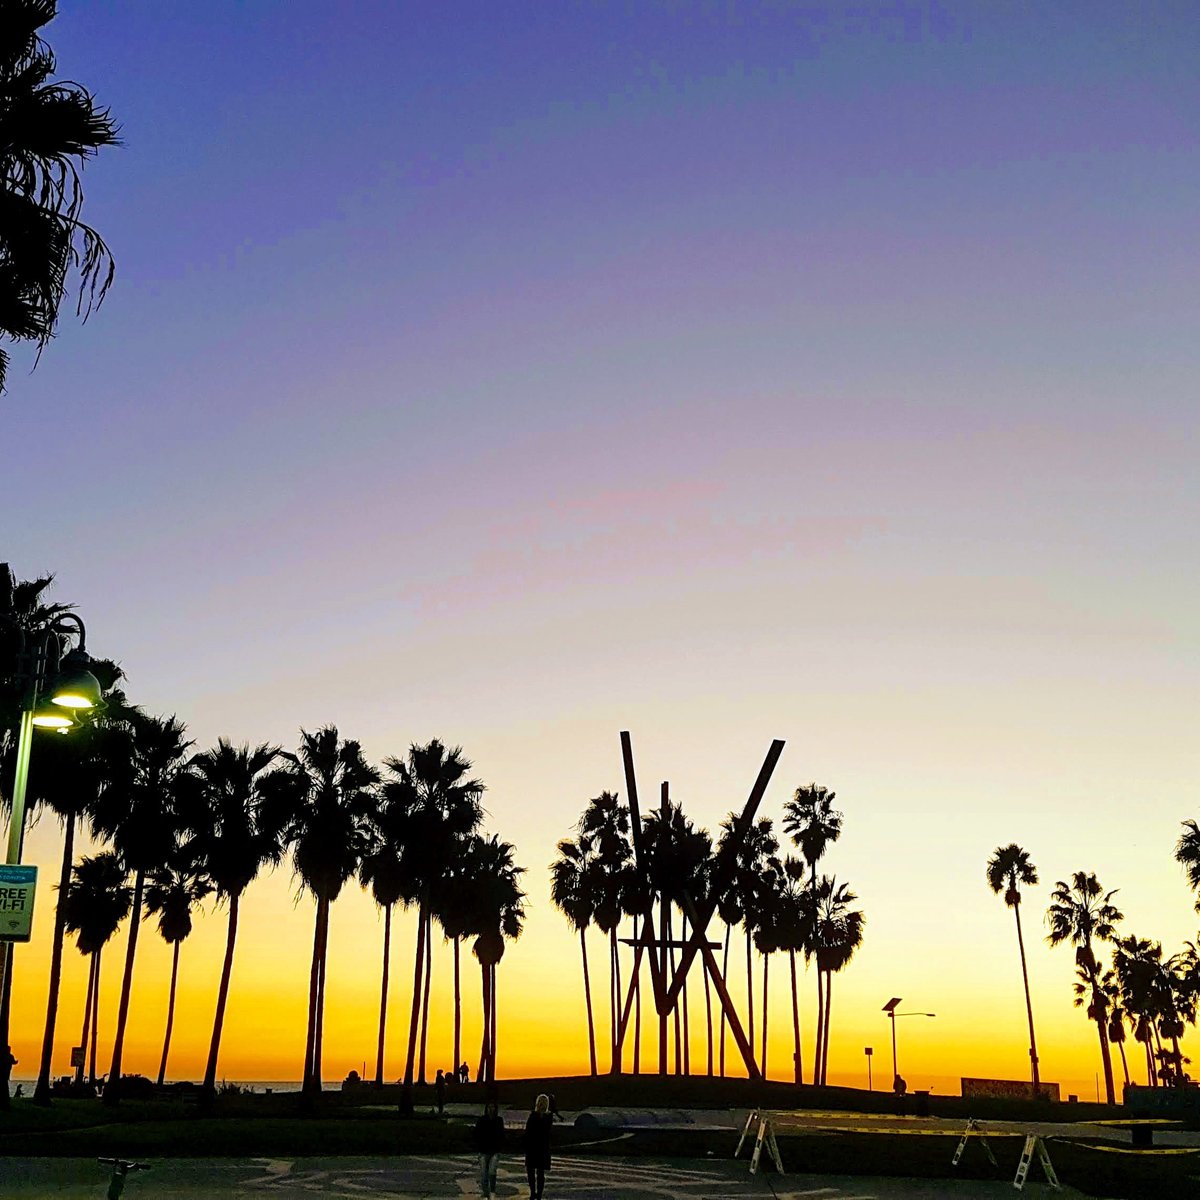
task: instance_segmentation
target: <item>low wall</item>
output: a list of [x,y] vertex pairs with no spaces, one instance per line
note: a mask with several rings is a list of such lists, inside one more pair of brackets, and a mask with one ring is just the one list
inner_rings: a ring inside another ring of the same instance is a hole
[[[1032,1098],[1032,1085],[1030,1081],[1020,1081],[962,1077],[960,1081],[962,1098],[977,1098],[981,1097],[1018,1100]],[[1038,1093],[1040,1098],[1055,1102],[1060,1100],[1059,1084],[1055,1083],[1039,1082]]]

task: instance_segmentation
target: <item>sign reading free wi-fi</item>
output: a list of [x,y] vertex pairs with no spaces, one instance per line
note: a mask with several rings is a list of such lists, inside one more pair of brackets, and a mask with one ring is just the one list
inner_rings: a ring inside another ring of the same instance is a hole
[[26,942],[30,940],[36,885],[37,867],[24,865],[0,864],[0,941]]

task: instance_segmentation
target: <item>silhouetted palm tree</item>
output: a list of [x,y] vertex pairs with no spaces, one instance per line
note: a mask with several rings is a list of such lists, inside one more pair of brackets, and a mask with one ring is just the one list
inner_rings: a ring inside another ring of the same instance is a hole
[[[383,786],[385,798],[395,795],[395,802],[406,806],[409,836],[419,853],[413,856],[406,898],[418,905],[418,925],[414,969],[414,982],[402,1105],[410,1108],[419,1025],[427,1025],[427,1003],[431,962],[432,923],[440,884],[452,865],[462,854],[468,838],[477,829],[482,816],[483,783],[468,776],[472,766],[459,747],[448,748],[437,738],[423,746],[412,744],[406,759],[390,758],[383,763],[389,775]],[[424,1083],[424,1052],[423,1048],[419,1080]]]
[[476,935],[472,950],[480,963],[483,1001],[483,1033],[478,1080],[492,1084],[496,1077],[497,1029],[497,967],[504,954],[506,940],[516,940],[522,931],[524,916],[524,894],[519,885],[519,878],[525,869],[515,865],[514,847],[495,836],[488,838],[473,836],[465,853],[469,862],[471,927]]
[[[1195,820],[1188,819],[1182,823],[1184,831],[1178,840],[1175,851],[1175,858],[1185,869],[1189,885],[1195,890],[1200,891],[1200,828]],[[1200,897],[1196,903],[1196,909],[1200,912]]]
[[580,823],[580,833],[592,841],[594,870],[590,886],[594,899],[594,917],[596,925],[609,939],[610,1031],[610,1071],[618,1073],[621,1067],[618,1041],[622,991],[618,930],[625,913],[625,896],[630,886],[633,868],[629,810],[620,802],[617,793],[604,791],[589,802]]
[[763,958],[762,1012],[760,1067],[763,1077],[767,1079],[768,1063],[769,969],[770,955],[783,947],[780,929],[783,913],[785,890],[782,862],[773,856],[765,863],[755,894],[754,944]]
[[598,1071],[586,936],[586,932],[594,917],[594,897],[592,887],[594,873],[591,839],[582,833],[578,840],[562,839],[557,846],[558,855],[551,865],[551,901],[567,919],[579,936],[580,942],[587,1020],[590,1066],[591,1075],[596,1076]]
[[801,1085],[803,1080],[800,1012],[796,962],[797,953],[803,953],[812,940],[815,915],[814,908],[815,896],[808,882],[807,864],[802,860],[790,855],[783,860],[779,906],[776,925],[779,948],[787,950],[789,957],[794,1048],[794,1082]]
[[52,1062],[57,1018],[65,928],[65,901],[69,888],[78,822],[88,816],[112,770],[108,759],[116,744],[123,744],[121,737],[112,735],[131,712],[116,684],[121,677],[120,669],[109,661],[92,660],[91,671],[100,681],[108,708],[105,717],[85,722],[66,737],[46,737],[38,748],[37,767],[31,778],[26,800],[52,812],[63,825],[64,835],[52,945],[46,1017],[38,1079],[33,1098],[35,1103],[47,1105],[51,1102]]
[[[90,960],[88,984],[80,1045],[87,1049],[90,1031],[91,1041],[89,1077],[92,1084],[96,1082],[98,1017],[102,950],[129,913],[132,903],[132,891],[128,883],[128,874],[118,855],[107,852],[91,857],[85,857],[73,869],[65,907],[65,928],[68,933],[75,936],[78,951]],[[77,1082],[82,1082],[84,1069],[81,1063],[77,1069]]]
[[1148,1087],[1158,1086],[1158,1078],[1153,1045],[1158,1021],[1164,1010],[1167,987],[1165,979],[1161,945],[1131,934],[1116,940],[1113,953],[1114,970],[1124,1011],[1132,1018],[1135,1039],[1144,1044]]
[[171,978],[166,1026],[157,1082],[160,1087],[164,1084],[173,1026],[178,970],[181,944],[192,932],[192,908],[211,893],[212,887],[195,861],[189,861],[185,854],[179,853],[173,862],[151,871],[145,895],[146,915],[159,915],[158,928],[162,938],[173,947]]
[[1075,872],[1069,883],[1060,880],[1056,883],[1046,917],[1050,930],[1047,940],[1053,947],[1065,941],[1075,945],[1077,966],[1083,969],[1094,992],[1089,1010],[1097,1027],[1105,1076],[1107,1103],[1116,1103],[1107,1030],[1107,1003],[1102,991],[1102,972],[1094,951],[1093,942],[1114,940],[1115,926],[1124,916],[1111,902],[1116,890],[1105,893],[1094,873]]
[[[101,301],[113,277],[113,259],[99,234],[79,219],[84,198],[78,169],[102,147],[118,144],[116,124],[83,86],[68,80],[53,80],[56,60],[39,32],[56,15],[56,0],[6,0],[0,25],[0,99],[4,126],[0,144],[0,338],[46,345],[53,335],[71,275],[79,275],[79,310],[84,314]],[[4,387],[9,355],[0,348],[0,392]]]
[[283,850],[279,828],[282,817],[268,801],[270,770],[279,752],[277,747],[267,745],[235,747],[223,737],[214,748],[194,756],[181,790],[183,799],[182,823],[189,839],[189,853],[200,863],[218,901],[228,903],[226,944],[203,1083],[204,1096],[211,1098],[215,1093],[220,1047],[231,979],[241,900],[245,890],[265,867],[274,867],[281,861]]
[[995,850],[987,865],[987,881],[992,891],[998,894],[1003,891],[1005,902],[1013,911],[1015,917],[1028,1020],[1033,1095],[1038,1096],[1040,1078],[1030,992],[1020,913],[1021,885],[1035,885],[1038,881],[1037,871],[1027,851],[1015,844],[1009,844]]
[[818,984],[823,974],[825,986],[820,1043],[820,1057],[814,1073],[814,1082],[821,1087],[827,1085],[827,1070],[829,1051],[833,975],[844,969],[862,943],[865,920],[863,912],[849,908],[857,899],[857,895],[831,877],[821,877],[814,890],[815,904],[812,950],[818,969]]
[[[371,849],[361,862],[360,877],[364,886],[368,887],[376,904],[384,913],[380,1004],[375,1081],[376,1086],[382,1086],[384,1079],[384,1062],[390,965],[391,922],[393,906],[403,898],[405,883],[404,847],[396,844],[394,838],[395,826],[380,811],[373,818],[374,829]],[[386,807],[381,797],[380,810]]]
[[273,777],[269,797],[271,806],[280,805],[282,818],[275,822],[282,831],[282,842],[291,848],[294,869],[303,887],[315,897],[316,905],[305,1056],[303,1093],[311,1100],[321,1093],[325,968],[327,953],[330,908],[347,882],[356,874],[364,854],[370,850],[370,821],[376,805],[375,787],[380,775],[364,758],[358,741],[343,740],[334,726],[326,726],[314,733],[303,731],[297,753],[282,752],[283,767]]
[[[187,765],[188,742],[184,724],[174,717],[153,717],[134,712],[124,726],[128,732],[122,768],[108,779],[96,800],[92,820],[95,831],[109,839],[125,866],[134,874],[134,892],[112,1062],[103,1098],[107,1106],[119,1103],[123,1052],[146,875],[169,862],[176,849],[181,832],[178,814],[178,787]],[[114,760],[121,760],[123,752],[114,748]]]

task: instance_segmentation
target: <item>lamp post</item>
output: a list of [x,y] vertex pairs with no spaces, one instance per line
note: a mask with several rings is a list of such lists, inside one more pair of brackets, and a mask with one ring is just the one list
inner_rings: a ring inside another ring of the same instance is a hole
[[[82,620],[71,612],[56,616],[54,624],[32,643],[19,623],[12,622],[18,638],[18,677],[23,686],[9,826],[4,866],[17,866],[21,861],[25,823],[25,803],[34,727],[44,727],[66,733],[77,724],[76,713],[104,708],[99,681],[89,670],[90,660],[85,648],[86,634]],[[10,981],[13,941],[0,936],[0,1007],[4,1009],[0,1055],[0,1105],[7,1101],[10,1063],[7,1039],[8,1028],[6,996]],[[62,657],[63,642],[73,633],[78,637],[77,646]]]
[[894,996],[882,1009],[888,1016],[891,1022],[891,1031],[893,1058],[893,1073],[894,1079],[898,1077],[896,1031],[895,1021],[899,1017],[920,1016],[934,1018],[936,1013],[924,1012],[910,1012],[898,1013],[896,1009],[902,999]]

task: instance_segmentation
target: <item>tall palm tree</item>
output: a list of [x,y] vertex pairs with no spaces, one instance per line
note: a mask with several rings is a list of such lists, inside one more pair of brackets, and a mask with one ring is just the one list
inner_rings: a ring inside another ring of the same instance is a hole
[[203,1083],[203,1095],[210,1100],[215,1093],[219,1056],[232,972],[241,900],[246,889],[264,868],[277,866],[282,857],[280,804],[270,802],[272,774],[270,770],[279,753],[278,747],[262,744],[252,749],[247,745],[237,747],[222,737],[214,748],[193,756],[186,780],[182,781],[182,823],[188,840],[189,852],[200,865],[219,902],[228,903],[226,944]]
[[1144,1044],[1148,1086],[1155,1087],[1158,1081],[1153,1045],[1158,1023],[1164,1011],[1167,991],[1161,945],[1131,934],[1116,940],[1113,952],[1113,965],[1122,1006],[1133,1022],[1135,1039]]
[[174,717],[151,717],[135,711],[125,726],[128,732],[122,769],[106,782],[93,809],[92,824],[97,833],[109,839],[134,878],[134,891],[112,1062],[103,1098],[106,1105],[119,1104],[122,1061],[145,884],[148,873],[168,863],[175,852],[181,832],[178,813],[180,781],[186,771],[189,742],[184,724]]
[[755,893],[755,922],[754,943],[763,959],[762,1014],[760,1067],[763,1078],[767,1079],[768,1063],[769,967],[770,955],[782,948],[783,936],[781,929],[785,899],[785,888],[782,862],[772,855],[766,862]]
[[303,889],[313,894],[316,904],[302,1093],[311,1102],[321,1091],[325,971],[330,909],[346,883],[355,875],[371,843],[371,820],[377,804],[376,791],[379,774],[364,758],[359,742],[342,738],[332,724],[312,733],[301,730],[299,750],[280,754],[284,764],[273,778],[268,795],[271,811],[279,813],[270,823],[281,830],[281,841],[291,849],[294,869]]
[[818,968],[818,984],[823,974],[825,983],[822,1023],[819,1033],[820,1043],[820,1058],[814,1069],[814,1082],[819,1086],[827,1085],[827,1071],[830,1039],[829,1035],[832,998],[832,977],[847,966],[862,942],[865,919],[862,911],[849,908],[858,898],[845,884],[839,884],[834,878],[822,877],[815,886],[815,909],[812,942],[812,953]]
[[807,863],[789,854],[782,862],[779,902],[776,925],[779,948],[787,950],[789,958],[794,1054],[794,1083],[803,1084],[800,1014],[796,962],[797,953],[803,953],[811,941],[815,916],[814,907],[814,894],[807,881]]
[[618,793],[604,791],[590,801],[580,821],[580,833],[592,841],[594,870],[591,887],[594,898],[594,917],[598,928],[609,937],[610,1031],[611,1050],[610,1069],[612,1073],[620,1073],[619,1025],[622,993],[618,929],[625,914],[625,898],[632,881],[633,868],[629,809],[619,801]]
[[523,928],[525,895],[518,883],[525,869],[516,865],[514,847],[494,835],[489,838],[474,836],[469,841],[466,856],[470,864],[470,893],[471,927],[476,936],[472,949],[481,967],[483,1006],[483,1034],[480,1067],[477,1078],[482,1082],[494,1083],[496,1075],[497,1021],[497,967],[504,954],[506,940],[517,940]]
[[987,882],[992,891],[998,894],[1003,891],[1005,903],[1013,910],[1016,924],[1030,1040],[1030,1058],[1033,1095],[1036,1099],[1040,1092],[1039,1066],[1021,920],[1021,885],[1034,886],[1038,881],[1037,871],[1027,851],[1015,844],[1008,844],[995,850],[987,865]]
[[1116,1103],[1107,1029],[1107,1003],[1102,988],[1102,972],[1094,950],[1094,941],[1112,941],[1115,937],[1116,925],[1124,916],[1111,902],[1117,891],[1104,892],[1094,873],[1074,872],[1069,883],[1061,880],[1056,883],[1046,917],[1050,931],[1046,939],[1053,947],[1067,941],[1076,947],[1076,963],[1085,973],[1092,991],[1089,1013],[1096,1023],[1105,1077],[1107,1103]]
[[389,987],[392,908],[403,898],[405,882],[404,849],[392,840],[390,823],[381,820],[383,806],[382,801],[374,819],[375,828],[371,848],[361,861],[360,876],[363,885],[369,888],[374,902],[384,912],[380,1006],[375,1081],[377,1087],[383,1085],[388,991]]
[[[5,116],[0,147],[0,339],[34,342],[41,349],[52,339],[71,276],[78,274],[79,293],[78,308],[82,314],[101,302],[113,278],[113,259],[99,234],[80,219],[83,197],[79,168],[102,147],[118,144],[116,124],[85,87],[68,80],[53,80],[56,59],[39,32],[56,14],[57,0],[7,0],[0,28],[0,106]],[[0,348],[0,392],[4,387],[9,356]]]
[[577,840],[563,839],[557,845],[558,857],[551,863],[551,902],[563,913],[580,939],[587,1020],[591,1076],[596,1076],[598,1072],[594,1023],[591,995],[586,933],[595,916],[595,899],[592,888],[595,874],[591,839],[582,833]]
[[192,909],[211,893],[212,887],[195,861],[180,853],[165,865],[150,872],[145,895],[146,915],[158,915],[158,928],[162,937],[173,949],[171,978],[165,1034],[157,1081],[159,1088],[164,1084],[173,1027],[178,972],[181,944],[192,932]]
[[[405,806],[412,844],[421,851],[412,857],[407,899],[419,907],[412,1004],[401,1106],[411,1109],[418,1031],[428,1007],[432,927],[440,881],[462,854],[467,841],[481,823],[484,783],[468,776],[472,766],[459,747],[448,748],[435,738],[425,745],[411,745],[406,759],[390,758],[384,761],[387,775],[383,788],[384,795]],[[424,1083],[424,1057],[422,1053],[420,1081]]]
[[83,724],[67,737],[46,738],[38,753],[37,768],[31,777],[27,800],[54,814],[62,824],[64,833],[48,985],[47,1006],[38,1079],[32,1100],[45,1106],[51,1103],[52,1061],[56,1029],[65,933],[65,904],[70,882],[76,834],[80,821],[86,819],[96,802],[105,781],[112,773],[111,754],[123,741],[112,734],[132,713],[116,683],[122,677],[119,667],[108,661],[93,660],[91,670],[101,684],[107,706],[106,715]]
[[[736,895],[736,902],[725,901],[724,912],[735,910],[740,913],[745,936],[747,992],[747,1033],[750,1046],[755,1046],[752,957],[752,940],[759,914],[758,894],[766,864],[777,853],[779,846],[770,817],[760,817],[751,826],[738,848],[730,888]],[[734,834],[738,814],[730,813],[721,823],[722,833],[718,842],[718,853]]]
[[[843,813],[832,806],[837,793],[814,782],[797,788],[791,799],[785,802],[783,827],[809,867],[811,887],[815,893],[817,886],[817,865],[830,847],[841,835],[843,824]],[[814,1083],[822,1082],[816,1076],[825,1056],[823,1049],[824,1032],[827,1024],[824,1013],[825,993],[820,970],[817,972],[818,1003],[815,1055]],[[814,893],[812,904],[816,909],[817,899]]]
[[[107,852],[84,858],[73,869],[65,906],[65,929],[75,937],[78,951],[89,959],[89,977],[80,1044],[86,1051],[91,1034],[90,1081],[96,1083],[97,1039],[102,948],[116,933],[121,923],[129,913],[132,903],[132,891],[128,883],[128,873],[117,854]],[[76,1082],[82,1084],[84,1068],[82,1062],[77,1068]]]

